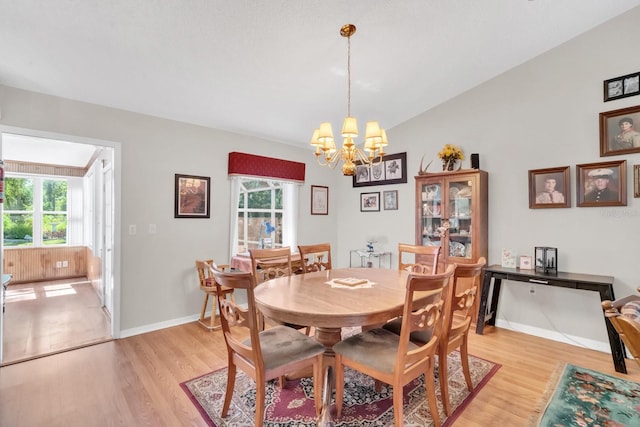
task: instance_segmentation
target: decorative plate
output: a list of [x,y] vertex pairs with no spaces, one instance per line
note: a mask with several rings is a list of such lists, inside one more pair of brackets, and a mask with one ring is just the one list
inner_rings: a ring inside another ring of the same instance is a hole
[[461,257],[465,257],[465,245],[459,242],[451,241],[449,242],[450,248],[450,256]]

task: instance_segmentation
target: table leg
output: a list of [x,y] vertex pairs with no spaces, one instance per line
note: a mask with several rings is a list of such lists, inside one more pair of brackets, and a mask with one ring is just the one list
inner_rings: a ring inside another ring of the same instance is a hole
[[480,302],[479,307],[478,316],[476,326],[476,334],[482,335],[484,327],[490,288],[492,276],[490,273],[485,272],[483,280]]
[[[625,359],[625,351],[624,344],[616,330],[609,319],[605,316],[603,312],[609,340],[613,361],[616,372],[627,374]],[[609,286],[608,289],[600,289],[600,295],[601,301],[607,300],[611,301],[615,300],[612,286]]]
[[[323,373],[330,365],[334,370],[335,364],[335,354],[332,347],[342,339],[341,328],[327,328],[315,327],[315,337],[316,341],[317,341],[325,346],[325,351],[323,355]],[[311,377],[312,373],[311,369],[305,369],[294,373],[286,375],[286,379],[294,379],[306,377]]]
[[502,279],[498,278],[494,278],[493,284],[493,288],[491,300],[491,305],[489,310],[489,314],[490,318],[489,318],[487,323],[492,326],[495,326],[497,315],[497,307],[499,299],[499,296],[501,288],[501,283]]

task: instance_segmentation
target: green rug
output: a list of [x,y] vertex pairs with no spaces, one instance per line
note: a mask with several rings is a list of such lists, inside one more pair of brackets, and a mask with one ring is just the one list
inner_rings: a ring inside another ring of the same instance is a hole
[[640,426],[640,384],[570,364],[566,364],[552,391],[553,395],[547,404],[537,425],[541,427],[567,427],[574,426],[585,427],[592,426],[605,427]]

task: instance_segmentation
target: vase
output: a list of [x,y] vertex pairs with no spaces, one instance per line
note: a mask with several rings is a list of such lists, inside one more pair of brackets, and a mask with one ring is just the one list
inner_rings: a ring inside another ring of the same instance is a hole
[[444,171],[453,171],[455,166],[456,160],[451,160],[447,161],[443,160],[443,164],[442,169]]

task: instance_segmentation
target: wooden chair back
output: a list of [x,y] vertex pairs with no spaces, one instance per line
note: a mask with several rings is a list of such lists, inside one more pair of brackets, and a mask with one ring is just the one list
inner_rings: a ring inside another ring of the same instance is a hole
[[[214,283],[217,288],[225,287],[245,290],[247,295],[247,308],[237,305],[234,301],[224,298],[220,292],[217,297],[220,320],[229,358],[234,360],[237,364],[242,366],[246,373],[254,373],[260,370],[264,371],[264,365],[260,343],[258,336],[260,329],[258,312],[255,305],[254,290],[256,284],[254,275],[247,272],[226,272],[211,266],[210,270],[215,278]],[[251,341],[246,343],[247,331]]]
[[[255,411],[254,426],[262,427],[264,419],[266,394],[265,383],[273,378],[282,378],[285,374],[296,372],[309,367],[313,368],[314,396],[317,416],[321,408],[321,382],[322,358],[325,347],[313,339],[289,327],[279,326],[263,331],[255,302],[256,275],[246,272],[226,272],[210,266],[214,279],[215,285],[218,290],[218,307],[220,312],[221,323],[228,354],[228,368],[225,398],[221,412],[222,418],[226,417],[230,407],[238,368],[248,374],[256,383]],[[247,307],[245,308],[228,299],[222,297],[219,289],[223,286],[246,291],[247,299]]]
[[[403,386],[418,377],[424,374],[428,405],[433,417],[434,425],[440,427],[436,398],[434,373],[435,357],[444,324],[444,310],[449,287],[453,286],[453,277],[456,266],[451,264],[444,273],[431,275],[409,273],[407,279],[400,334],[383,329],[375,329],[361,333],[345,339],[334,346],[336,373],[336,413],[339,418],[342,412],[344,389],[344,367],[355,369],[376,380],[376,389],[379,382],[390,384],[393,390],[394,425],[398,427],[403,425]],[[416,333],[429,334],[430,338],[427,342],[417,343],[410,342],[410,336]],[[415,293],[428,292],[428,297],[423,297],[418,301],[414,301]]]
[[293,273],[291,261],[291,254],[290,247],[285,247],[281,248],[259,249],[249,249],[252,267],[252,272],[256,278],[256,283],[258,284],[271,279],[279,277],[289,276]]
[[306,245],[298,245],[301,261],[303,268],[303,273],[318,271],[328,270],[332,269],[331,251],[331,247],[329,243],[320,243],[322,244]]
[[448,386],[448,370],[447,355],[457,349],[460,349],[460,357],[463,372],[469,393],[473,391],[473,386],[469,364],[468,353],[468,336],[471,324],[476,314],[476,297],[479,291],[481,278],[486,262],[485,257],[480,257],[474,264],[456,264],[453,285],[450,290],[445,310],[444,328],[439,345],[439,372],[440,384],[441,393],[445,415],[451,415],[451,407]]
[[195,264],[199,279],[200,289],[205,291],[208,290],[214,290],[215,285],[214,284],[210,274],[209,266],[213,264],[214,260],[211,259],[207,260],[196,260]]
[[398,269],[421,274],[437,274],[439,258],[441,247],[439,246],[423,246],[398,243]]

